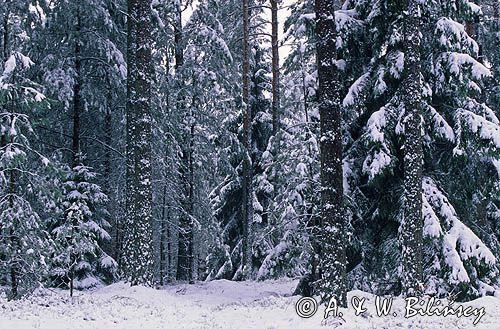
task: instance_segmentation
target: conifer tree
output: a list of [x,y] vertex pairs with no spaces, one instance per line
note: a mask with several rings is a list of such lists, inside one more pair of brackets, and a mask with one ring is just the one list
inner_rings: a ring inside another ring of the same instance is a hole
[[50,270],[57,281],[67,283],[72,297],[74,288],[85,289],[112,282],[116,276],[117,262],[102,249],[102,244],[111,238],[106,230],[110,226],[104,218],[104,214],[100,208],[107,200],[106,195],[102,193],[101,188],[93,182],[97,175],[88,168],[82,165],[77,165],[68,171],[68,176],[63,186],[63,207],[64,211],[61,219],[53,230],[56,244],[56,253]]
[[[422,268],[424,293],[442,295],[451,290],[459,291],[459,298],[465,299],[491,291],[491,285],[499,279],[495,260],[480,237],[481,231],[474,222],[477,217],[482,218],[479,205],[494,203],[494,180],[485,178],[480,172],[494,172],[496,140],[493,136],[498,129],[498,120],[493,110],[481,101],[481,94],[491,73],[478,59],[479,46],[466,29],[467,22],[475,21],[481,14],[480,8],[470,1],[436,2],[429,1],[420,6],[421,52],[421,98],[423,166],[422,175],[424,181],[422,195],[423,237]],[[362,51],[363,70],[357,74],[343,101],[346,110],[355,115],[349,128],[350,140],[346,149],[347,159],[350,164],[347,181],[355,184],[349,195],[362,217],[353,221],[356,240],[353,269],[349,275],[354,287],[363,287],[380,293],[401,292],[400,282],[405,282],[401,268],[403,261],[398,250],[397,232],[405,227],[404,200],[401,196],[404,187],[404,174],[401,170],[405,160],[403,144],[406,125],[402,112],[407,76],[404,72],[408,48],[404,40],[406,10],[405,3],[358,1],[347,4],[346,9],[355,12],[358,20],[363,21],[366,26],[356,48]],[[483,251],[471,254],[460,253],[464,245]],[[457,268],[463,268],[464,275],[458,275]],[[438,193],[444,197],[436,200],[434,194]],[[367,31],[378,31],[372,35]]]
[[35,138],[31,120],[32,113],[47,107],[45,96],[41,93],[42,87],[31,79],[30,70],[35,64],[26,54],[29,48],[23,41],[24,37],[40,26],[40,17],[36,15],[28,19],[23,13],[32,5],[30,1],[8,1],[0,9],[1,24],[2,53],[0,81],[0,279],[6,278],[10,288],[8,296],[13,299],[22,297],[39,286],[47,270],[46,256],[51,247],[51,241],[46,229],[46,224],[37,211],[40,207],[35,196],[40,192],[36,179],[45,179],[43,169],[50,161],[33,146]]

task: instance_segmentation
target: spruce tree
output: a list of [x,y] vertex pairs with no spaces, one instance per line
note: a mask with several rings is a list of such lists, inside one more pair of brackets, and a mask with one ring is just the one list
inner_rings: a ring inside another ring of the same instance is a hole
[[63,207],[64,211],[60,220],[52,231],[55,236],[56,251],[51,268],[51,272],[56,281],[66,283],[69,287],[71,297],[74,289],[85,289],[112,282],[116,277],[117,264],[113,258],[106,254],[102,247],[103,243],[111,239],[107,231],[110,225],[104,218],[105,213],[100,208],[107,200],[106,195],[102,193],[101,188],[93,182],[96,175],[90,168],[82,165],[77,165],[68,171],[67,178],[63,185]]
[[46,223],[37,211],[42,207],[37,201],[37,194],[42,192],[40,186],[36,181],[46,179],[44,168],[49,165],[49,160],[34,147],[36,138],[32,125],[32,114],[37,111],[42,111],[48,107],[42,87],[31,79],[31,71],[35,64],[27,54],[30,47],[24,42],[24,38],[40,27],[40,17],[36,15],[29,18],[23,14],[32,5],[30,1],[8,1],[0,8],[2,49],[2,56],[0,62],[0,214],[0,280],[7,283],[10,287],[8,297],[13,299],[22,297],[39,286],[47,270],[46,258],[51,245],[51,239],[46,230]]
[[[486,293],[498,279],[495,262],[487,251],[470,254],[460,253],[464,245],[481,250],[486,247],[474,218],[486,218],[483,205],[495,203],[495,182],[483,174],[489,172],[493,176],[498,120],[495,113],[482,100],[481,94],[491,71],[478,60],[480,47],[466,29],[467,23],[477,20],[481,14],[480,7],[469,1],[444,2],[427,2],[421,6],[420,22],[421,36],[421,97],[423,166],[422,171],[424,186],[422,193],[423,239],[423,288],[425,293],[442,295],[451,290],[459,291],[459,298],[464,299]],[[359,208],[362,217],[353,221],[356,238],[353,269],[349,275],[355,287],[363,287],[379,293],[401,292],[400,282],[405,282],[400,266],[404,261],[398,251],[397,232],[405,227],[403,188],[404,184],[404,163],[405,117],[402,112],[406,83],[404,83],[407,46],[403,38],[406,7],[403,3],[388,2],[356,1],[347,5],[366,26],[357,46],[362,52],[363,69],[351,85],[343,102],[347,110],[355,114],[349,130],[352,141],[348,143],[346,151],[350,164],[348,180],[356,184],[349,196]],[[444,197],[438,201],[430,202],[438,192]],[[455,269],[463,267],[467,275],[458,275]],[[434,188],[425,188],[427,178]]]
[[[234,17],[229,14],[233,10],[242,11],[241,2],[235,1],[224,7],[224,12],[217,11],[217,18],[226,25],[234,25],[238,28],[228,29],[222,34],[224,42],[229,47],[221,49],[223,54],[232,59],[225,74],[230,74],[231,78],[222,78],[220,87],[224,93],[226,101],[220,112],[223,129],[218,129],[213,141],[218,150],[218,166],[221,176],[211,194],[211,200],[218,233],[217,246],[210,258],[210,275],[235,279],[243,279],[246,274],[250,275],[265,257],[266,246],[251,237],[260,236],[258,232],[265,228],[267,219],[264,210],[269,199],[266,177],[262,175],[263,170],[262,159],[272,132],[272,118],[270,102],[265,96],[265,92],[270,90],[271,81],[268,77],[270,70],[268,51],[263,45],[264,25],[262,14],[261,1],[250,1],[248,50],[249,54],[248,81],[248,104],[243,104],[243,82],[241,62],[243,62],[242,43],[243,28],[241,17]],[[244,230],[247,224],[254,230],[250,237],[253,241],[249,248],[243,248]],[[251,131],[250,140],[245,143],[245,119],[249,120],[248,127]],[[246,188],[244,184],[252,190],[245,202],[246,208],[242,205]],[[249,186],[244,178],[250,170],[252,174]],[[253,215],[245,214],[247,207]],[[245,168],[245,161],[252,168]],[[244,273],[244,266],[251,269]],[[252,255],[244,257],[245,252]],[[230,80],[235,78],[238,84]],[[246,113],[251,116],[245,118]],[[234,112],[235,107],[238,111]]]

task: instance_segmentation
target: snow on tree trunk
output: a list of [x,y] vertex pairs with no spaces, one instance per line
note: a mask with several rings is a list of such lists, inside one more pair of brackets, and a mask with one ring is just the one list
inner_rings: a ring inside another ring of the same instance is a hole
[[423,157],[421,123],[421,95],[422,91],[420,79],[420,44],[419,13],[418,3],[414,0],[408,0],[404,18],[404,42],[405,75],[401,90],[405,112],[404,122],[405,126],[404,155],[404,216],[401,229],[402,249],[402,275],[403,295],[414,296],[422,292],[420,285],[423,281],[422,268],[422,250],[423,246],[422,235],[423,224],[422,211],[422,175]]
[[271,6],[271,19],[272,31],[271,35],[272,57],[272,116],[273,132],[273,136],[275,136],[279,130],[280,114],[280,90],[279,86],[280,78],[279,55],[278,32],[278,0],[270,0]]
[[188,111],[186,104],[186,98],[184,94],[185,83],[182,68],[184,64],[184,48],[182,18],[182,6],[180,1],[176,6],[174,33],[176,77],[178,81],[179,92],[177,102],[177,109],[183,120],[181,148],[182,148],[181,161],[179,169],[179,176],[182,187],[182,212],[179,219],[178,254],[177,269],[177,280],[193,281],[193,276],[194,259],[193,254],[193,189],[193,167],[192,163],[193,149],[193,140],[194,120],[191,106]]
[[128,0],[128,29],[127,52],[128,70],[127,93],[127,137],[126,216],[123,256],[123,269],[125,277],[133,285],[140,284],[153,285],[152,221],[151,151],[152,133],[150,97],[152,79],[151,52],[152,43],[151,36],[151,0]]
[[75,20],[76,20],[74,34],[75,32],[75,39],[74,50],[75,62],[74,64],[75,76],[73,88],[73,129],[72,142],[73,162],[73,166],[78,166],[81,159],[80,156],[80,128],[81,106],[81,97],[80,93],[81,87],[81,50],[80,40],[81,26],[80,9],[77,4],[77,9]]
[[245,152],[243,164],[243,200],[242,204],[243,210],[243,216],[242,220],[243,230],[243,237],[242,260],[243,277],[247,278],[251,275],[252,265],[252,234],[253,212],[253,176],[251,158],[251,128],[252,115],[249,95],[250,87],[250,71],[249,32],[250,27],[249,8],[249,0],[243,0],[243,70],[242,74],[243,84],[243,93],[242,98],[244,115],[243,128],[243,144],[245,148]]
[[321,278],[320,283],[320,292],[323,301],[328,301],[334,296],[340,305],[346,306],[346,229],[347,225],[343,210],[343,182],[340,85],[336,63],[336,30],[334,14],[334,2],[327,0],[316,0],[315,4],[316,18],[317,55],[318,71],[318,90],[321,134],[320,143],[321,187],[321,220],[319,236],[321,240],[320,263]]

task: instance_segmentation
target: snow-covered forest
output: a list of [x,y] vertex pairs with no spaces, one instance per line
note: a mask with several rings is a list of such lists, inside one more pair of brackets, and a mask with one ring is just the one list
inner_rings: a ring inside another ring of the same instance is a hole
[[[146,328],[227,328],[255,326],[226,319],[246,313],[261,320],[254,328],[312,328],[316,326],[388,327],[401,328],[406,322],[392,317],[389,321],[348,317],[341,322],[298,318],[293,305],[301,296],[314,298],[325,305],[334,298],[345,309],[351,296],[385,296],[434,298],[486,307],[492,329],[500,320],[494,309],[500,308],[500,59],[500,0],[0,0],[0,328],[40,328],[40,322],[30,320],[30,304],[59,309],[50,315],[42,308],[32,311],[52,318],[80,305],[83,319],[97,321],[87,328]],[[454,322],[440,318],[431,323],[419,322],[416,327],[465,328],[473,321]],[[208,318],[155,316],[164,311],[174,313],[185,307],[184,312],[216,312]],[[120,311],[133,308],[145,313],[126,325]],[[270,324],[266,310],[286,314]],[[46,328],[70,328],[60,318]],[[109,312],[91,313],[109,302]],[[161,303],[175,303],[165,310]],[[71,314],[72,326],[79,315]]]

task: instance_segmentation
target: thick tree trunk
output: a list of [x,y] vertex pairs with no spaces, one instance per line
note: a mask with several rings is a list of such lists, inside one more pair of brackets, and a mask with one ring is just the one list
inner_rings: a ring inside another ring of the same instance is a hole
[[250,80],[249,74],[250,66],[249,37],[249,26],[250,22],[249,13],[249,0],[243,0],[243,69],[242,76],[243,88],[242,99],[244,115],[243,122],[243,144],[245,148],[245,157],[243,161],[243,197],[242,212],[243,216],[242,221],[243,231],[242,260],[243,278],[250,278],[252,269],[252,246],[253,200],[253,188],[252,184],[253,180],[252,164],[251,157],[252,153],[251,144],[251,137],[252,131],[251,122],[252,118],[251,107],[249,96]]
[[151,29],[151,0],[128,0],[128,29],[127,52],[128,71],[127,88],[127,137],[126,218],[123,254],[123,266],[125,277],[132,285],[142,284],[147,285],[153,285],[152,220],[152,182],[151,159],[152,127],[150,102],[152,78]]
[[275,136],[279,130],[280,122],[280,91],[279,86],[280,78],[279,55],[278,32],[278,4],[279,0],[270,0],[271,4],[271,19],[272,31],[271,35],[272,57],[272,116],[273,132],[273,136]]
[[404,217],[402,225],[402,238],[403,276],[402,280],[403,294],[410,296],[418,295],[422,292],[420,286],[422,282],[422,231],[423,227],[422,210],[422,175],[423,157],[421,127],[421,94],[422,90],[420,80],[420,34],[419,27],[420,21],[418,17],[419,13],[417,0],[407,0],[404,10],[405,65],[404,80],[402,86],[402,99],[405,109],[404,174]]
[[336,29],[334,15],[334,2],[330,0],[315,0],[318,74],[318,90],[321,134],[320,143],[321,186],[321,219],[320,232],[321,250],[319,255],[320,259],[320,270],[321,274],[320,291],[323,301],[328,301],[334,296],[340,305],[346,306],[346,231],[347,225],[343,209],[343,185],[342,152],[341,115],[340,84],[336,64]]

